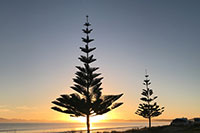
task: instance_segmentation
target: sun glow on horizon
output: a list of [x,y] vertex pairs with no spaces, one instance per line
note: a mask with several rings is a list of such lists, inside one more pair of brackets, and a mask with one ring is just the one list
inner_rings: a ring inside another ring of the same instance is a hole
[[[90,129],[95,129],[98,128],[94,125],[97,123],[103,122],[106,118],[106,115],[99,115],[97,116],[91,116],[90,119]],[[73,120],[71,121],[73,121],[76,122],[74,121],[86,124],[86,117],[75,117],[71,119]],[[85,127],[81,128],[81,130],[86,130],[87,128],[88,127]]]
[[[106,119],[105,115],[100,115],[96,116],[92,116],[90,117],[90,121],[91,125],[93,123],[98,123],[104,121]],[[71,120],[75,122],[86,123],[86,117],[75,117],[71,118]]]

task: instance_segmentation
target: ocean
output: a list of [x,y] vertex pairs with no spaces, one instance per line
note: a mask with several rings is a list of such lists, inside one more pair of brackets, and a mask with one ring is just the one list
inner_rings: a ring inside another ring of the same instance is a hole
[[[86,129],[86,125],[83,123],[0,123],[0,133],[55,133],[67,131],[81,131],[84,133]],[[118,122],[114,123],[95,123],[91,125],[92,131],[92,132],[103,131],[111,131],[115,130],[116,131],[120,131],[135,128],[139,128],[143,127],[148,126],[148,123],[146,122],[127,122],[121,123]],[[153,126],[167,125],[170,123],[168,122],[153,122],[152,125]]]

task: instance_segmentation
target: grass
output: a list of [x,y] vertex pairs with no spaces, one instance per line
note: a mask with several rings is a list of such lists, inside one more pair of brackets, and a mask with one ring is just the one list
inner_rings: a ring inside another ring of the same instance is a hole
[[103,132],[104,133],[200,133],[200,124],[196,124],[194,125],[178,126],[173,126],[169,125],[165,126],[161,126],[153,127],[149,129],[149,128],[133,129],[125,131],[119,131]]
[[[192,125],[178,126],[174,126],[168,125],[162,126],[158,126],[150,128],[150,129],[146,127],[144,128],[138,129],[140,128],[136,129],[132,129],[124,131],[110,131],[112,132],[106,131],[101,132],[97,131],[96,133],[200,133],[200,124],[190,124]],[[67,132],[61,132],[64,133],[85,133],[85,131],[69,131]],[[91,133],[93,133],[96,131],[91,131]]]

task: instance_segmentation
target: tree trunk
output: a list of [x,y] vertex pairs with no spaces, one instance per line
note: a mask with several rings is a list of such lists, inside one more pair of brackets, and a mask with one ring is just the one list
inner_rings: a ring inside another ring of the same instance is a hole
[[87,115],[87,133],[90,133],[90,122],[89,115]]
[[149,117],[149,128],[151,128],[151,117]]

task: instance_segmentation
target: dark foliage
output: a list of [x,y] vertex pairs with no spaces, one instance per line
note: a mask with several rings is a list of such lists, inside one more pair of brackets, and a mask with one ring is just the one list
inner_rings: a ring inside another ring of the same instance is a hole
[[97,60],[93,56],[88,54],[96,49],[97,48],[90,48],[88,44],[95,40],[89,37],[90,32],[91,33],[92,29],[89,29],[90,24],[91,25],[88,21],[88,15],[87,18],[87,22],[83,25],[87,27],[86,28],[82,30],[86,35],[86,37],[83,37],[82,40],[85,44],[84,47],[80,47],[81,51],[86,54],[79,57],[79,61],[83,62],[83,67],[79,66],[75,67],[79,70],[75,73],[76,75],[75,79],[73,77],[74,85],[70,87],[77,92],[69,95],[68,94],[62,95],[54,101],[52,103],[58,106],[52,107],[52,109],[63,113],[69,114],[73,117],[77,117],[82,116],[87,117],[87,126],[89,126],[89,116],[92,116],[101,115],[110,111],[118,107],[124,103],[113,103],[120,98],[123,94],[115,95],[108,95],[102,96],[101,79],[102,81],[103,77],[98,77],[102,74],[95,72],[100,68],[96,67],[91,67],[90,64]]
[[154,117],[161,115],[164,110],[164,107],[162,107],[160,108],[158,104],[156,102],[152,103],[157,97],[157,96],[152,97],[153,93],[153,90],[149,88],[150,83],[151,85],[150,79],[148,79],[149,75],[145,75],[146,79],[145,79],[143,84],[146,86],[146,89],[143,89],[143,92],[141,93],[143,97],[139,99],[143,101],[143,103],[141,104],[139,104],[139,106],[136,112],[135,112],[136,114],[149,119],[149,127],[151,127],[151,118]]

